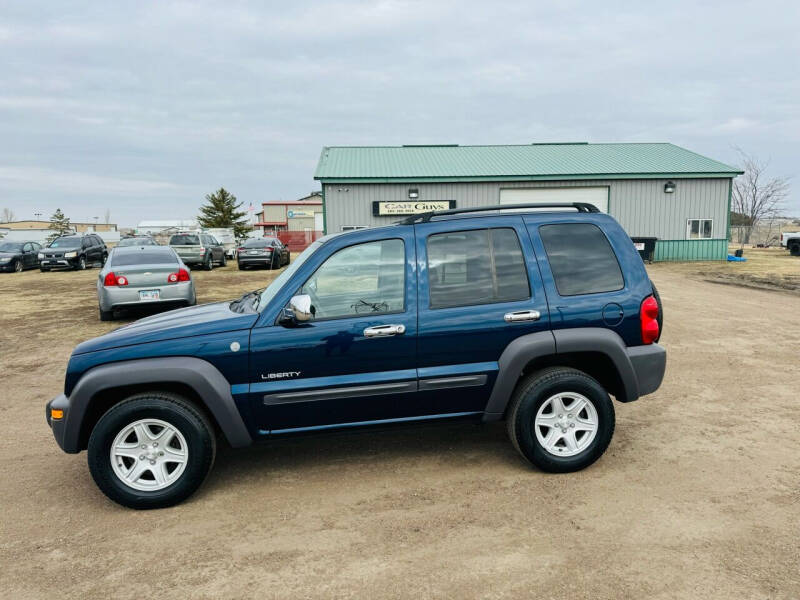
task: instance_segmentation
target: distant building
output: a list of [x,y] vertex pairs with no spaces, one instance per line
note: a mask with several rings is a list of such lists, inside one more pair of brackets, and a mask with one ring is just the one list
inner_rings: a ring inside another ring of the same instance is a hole
[[135,232],[139,234],[157,235],[163,233],[167,233],[179,230],[189,230],[198,228],[198,222],[194,219],[175,219],[171,220],[145,220],[140,222],[137,226]]
[[253,227],[263,235],[276,235],[280,232],[290,231],[307,232],[322,231],[322,200],[320,192],[314,192],[306,196],[294,201],[271,201],[262,203],[262,210],[256,214],[256,221]]
[[723,260],[727,257],[732,179],[741,173],[739,169],[668,143],[548,143],[511,146],[478,146],[324,147],[314,177],[321,182],[326,232],[331,233],[388,224],[423,212],[509,204],[588,203],[616,218],[626,231],[641,244],[656,238],[654,260]]
[[[24,220],[22,221],[16,221],[0,223],[1,228],[13,230],[36,230],[49,229],[50,221],[40,220]],[[70,225],[73,230],[80,233],[89,232],[108,232],[117,231],[117,224],[108,223],[94,223],[70,221]]]

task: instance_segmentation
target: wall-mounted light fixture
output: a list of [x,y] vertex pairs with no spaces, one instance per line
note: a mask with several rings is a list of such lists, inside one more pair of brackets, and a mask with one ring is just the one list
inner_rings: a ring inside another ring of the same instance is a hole
[[675,183],[671,181],[668,181],[664,186],[664,193],[674,193],[675,189]]
[[408,198],[414,200],[412,199],[417,199],[419,196],[419,192],[417,188],[412,188],[408,190]]

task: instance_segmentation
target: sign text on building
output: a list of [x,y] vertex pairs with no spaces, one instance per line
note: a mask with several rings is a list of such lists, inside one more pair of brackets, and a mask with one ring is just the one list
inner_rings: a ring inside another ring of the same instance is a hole
[[373,216],[396,216],[411,215],[440,210],[448,210],[456,207],[456,200],[443,200],[441,201],[373,201]]

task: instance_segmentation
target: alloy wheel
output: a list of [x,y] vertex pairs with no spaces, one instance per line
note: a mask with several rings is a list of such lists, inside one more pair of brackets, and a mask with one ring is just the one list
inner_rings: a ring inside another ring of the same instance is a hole
[[550,397],[542,404],[537,412],[534,422],[535,433],[538,441],[544,450],[555,456],[562,457],[571,457],[583,452],[592,442],[597,435],[599,423],[598,413],[593,403],[586,397],[581,394],[572,392],[557,393]]
[[167,488],[178,480],[186,468],[188,457],[188,447],[185,437],[177,428],[162,420],[156,419],[142,419],[129,424],[120,431],[112,442],[110,453],[111,466],[115,475],[125,485],[139,491],[158,491]]

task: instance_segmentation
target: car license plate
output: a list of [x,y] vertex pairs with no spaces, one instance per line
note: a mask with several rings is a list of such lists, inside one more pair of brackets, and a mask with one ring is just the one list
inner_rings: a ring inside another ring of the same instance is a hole
[[159,300],[160,296],[160,290],[140,290],[139,293],[139,301],[148,301]]
[[250,250],[247,254],[254,255],[258,254],[258,251],[256,250]]

